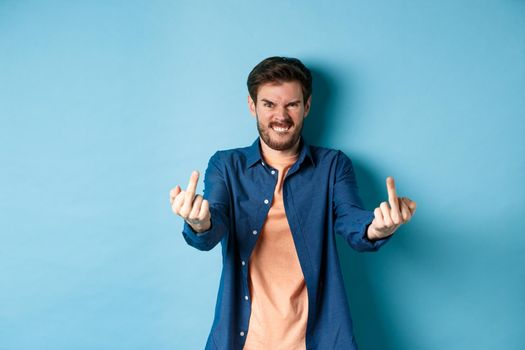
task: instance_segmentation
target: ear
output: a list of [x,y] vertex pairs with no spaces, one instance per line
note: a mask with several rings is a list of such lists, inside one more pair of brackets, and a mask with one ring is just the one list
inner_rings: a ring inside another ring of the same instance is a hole
[[306,102],[305,105],[304,109],[305,109],[304,117],[305,119],[308,115],[310,110],[311,103],[311,100],[312,96],[310,94],[310,96]]
[[252,96],[248,95],[248,104],[250,112],[255,118],[256,116],[256,108],[255,103],[251,97]]

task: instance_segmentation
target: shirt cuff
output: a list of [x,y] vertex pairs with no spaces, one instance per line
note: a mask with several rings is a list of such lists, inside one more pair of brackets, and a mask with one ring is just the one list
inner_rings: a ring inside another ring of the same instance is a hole
[[359,220],[360,224],[359,233],[356,240],[356,247],[361,251],[376,251],[382,246],[388,242],[392,235],[387,237],[376,240],[370,240],[367,235],[367,231],[369,226],[372,222],[374,218],[374,213],[370,211],[364,211],[364,216]]
[[200,233],[195,231],[185,220],[184,222],[183,233],[190,239],[193,241],[197,243],[205,243],[206,241],[205,237],[209,234],[211,230],[211,225],[208,230],[201,232]]

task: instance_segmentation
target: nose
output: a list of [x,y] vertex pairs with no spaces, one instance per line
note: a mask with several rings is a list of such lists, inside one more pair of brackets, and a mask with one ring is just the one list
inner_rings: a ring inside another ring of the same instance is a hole
[[282,106],[276,109],[276,116],[279,117],[283,118],[287,118],[288,115],[287,110],[285,106]]

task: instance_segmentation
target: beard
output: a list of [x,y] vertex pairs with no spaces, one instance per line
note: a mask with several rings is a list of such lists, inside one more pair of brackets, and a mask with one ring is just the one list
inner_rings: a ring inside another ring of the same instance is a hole
[[[262,125],[259,119],[258,115],[256,115],[257,127],[259,134],[263,141],[272,149],[282,151],[293,148],[300,138],[303,125],[303,121],[296,125],[290,117],[284,120],[271,122],[266,126]],[[273,126],[288,128],[287,132],[278,132],[272,129]]]

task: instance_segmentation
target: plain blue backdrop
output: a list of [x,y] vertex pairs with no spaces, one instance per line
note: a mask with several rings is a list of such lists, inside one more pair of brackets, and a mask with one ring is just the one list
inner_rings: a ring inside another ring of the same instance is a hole
[[170,212],[169,190],[177,184],[186,186],[192,169],[204,171],[209,158],[216,150],[249,145],[257,136],[255,121],[247,110],[246,77],[255,64],[270,55],[298,56],[314,73],[313,110],[306,123],[305,135],[311,143],[343,150],[354,162],[363,200],[370,211],[386,198],[385,177],[393,175],[400,194],[418,201],[417,215],[378,253],[356,253],[341,240],[337,241],[358,343],[362,349],[410,350],[429,349],[525,349],[525,242],[523,225],[525,184],[525,0],[364,1],[48,1],[0,0],[0,350],[52,349],[56,350],[203,349],[211,325],[221,268],[220,248],[204,253],[187,246],[181,236],[182,220]]

